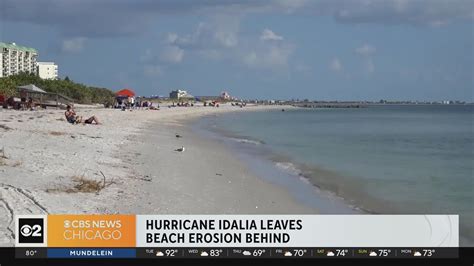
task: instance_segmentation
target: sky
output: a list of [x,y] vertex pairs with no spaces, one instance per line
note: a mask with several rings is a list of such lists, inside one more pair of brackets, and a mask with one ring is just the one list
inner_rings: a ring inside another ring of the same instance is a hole
[[60,78],[68,77],[76,82],[118,90],[124,88],[132,88],[140,95],[167,95],[172,89],[185,89],[195,96],[216,95],[224,91],[241,98],[339,100],[474,100],[474,1],[467,0],[221,0],[12,0],[0,0],[0,42],[13,42],[39,50],[39,61],[53,61],[58,63]]

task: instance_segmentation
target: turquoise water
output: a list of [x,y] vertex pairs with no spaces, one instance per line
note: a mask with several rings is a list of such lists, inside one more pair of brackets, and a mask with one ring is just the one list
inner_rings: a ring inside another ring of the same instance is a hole
[[474,240],[474,176],[473,172],[474,158],[474,106],[376,106],[358,109],[301,109],[281,111],[243,112],[232,113],[204,119],[208,127],[228,138],[257,151],[283,171],[306,177],[314,185],[324,190],[332,191],[349,203],[371,212],[386,213],[460,214],[461,228],[461,236]]

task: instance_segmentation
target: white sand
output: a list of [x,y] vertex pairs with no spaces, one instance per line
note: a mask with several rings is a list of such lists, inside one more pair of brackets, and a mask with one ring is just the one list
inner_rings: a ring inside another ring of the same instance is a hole
[[[158,111],[145,110],[125,111],[106,109],[77,109],[78,114],[87,117],[94,114],[102,121],[103,125],[72,125],[64,121],[64,111],[59,110],[27,111],[0,110],[0,148],[4,150],[5,158],[0,158],[0,247],[13,245],[14,214],[69,213],[122,213],[155,214],[172,213],[176,214],[207,213],[223,214],[238,213],[314,213],[314,211],[295,202],[284,189],[265,182],[253,175],[223,146],[190,134],[183,125],[190,118],[208,114],[232,111],[243,111],[274,107],[252,107],[240,108],[222,105],[220,108],[203,107],[185,108],[164,108]],[[105,176],[106,187],[98,192],[76,192],[74,186],[79,183],[74,181],[74,176],[103,183],[102,172]],[[182,153],[173,151],[183,144],[187,150]],[[184,137],[179,139],[174,136],[178,130]]]

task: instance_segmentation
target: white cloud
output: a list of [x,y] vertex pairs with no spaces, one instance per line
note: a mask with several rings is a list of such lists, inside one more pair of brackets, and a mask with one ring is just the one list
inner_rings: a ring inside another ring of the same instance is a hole
[[365,0],[361,1],[347,0],[333,1],[337,4],[332,5],[327,5],[324,11],[326,15],[328,11],[332,10],[336,20],[345,23],[353,23],[357,24],[361,23],[388,24],[401,24],[439,26],[437,21],[444,21],[443,25],[456,21],[467,21],[472,20],[472,13],[474,9],[474,2],[466,0],[452,0],[448,1],[428,0]]
[[294,45],[282,36],[277,34],[266,27],[259,36],[260,42],[256,42],[256,40],[252,38],[247,40],[246,46],[243,48],[241,60],[247,67],[274,71],[289,70],[289,66],[290,60],[294,52]]
[[179,63],[183,60],[184,54],[184,50],[176,46],[166,46],[162,51],[160,55],[160,59],[165,62],[172,63]]
[[191,48],[194,49],[211,49],[216,47],[223,48],[231,48],[236,47],[239,43],[240,17],[232,15],[217,15],[219,16],[214,16],[207,22],[201,22],[191,34],[179,35],[175,33],[169,33],[167,37],[166,42],[169,44],[178,46],[183,49]]
[[283,37],[276,34],[271,30],[269,29],[264,29],[260,37],[261,40],[265,41],[272,40],[279,41],[283,40]]
[[275,0],[276,4],[281,6],[283,8],[287,8],[287,11],[293,11],[294,9],[298,9],[303,7],[309,3],[309,0]]
[[376,71],[375,70],[375,65],[373,61],[373,56],[376,52],[376,48],[373,46],[369,44],[365,44],[355,49],[355,53],[359,55],[363,58],[362,60],[364,68],[363,68],[366,73],[371,74]]
[[207,59],[214,60],[220,60],[224,58],[225,58],[225,51],[218,49],[205,49],[197,51],[197,54]]
[[333,58],[329,64],[329,69],[335,72],[339,72],[342,71],[343,67],[339,59],[338,58],[334,58],[334,60]]
[[368,44],[364,44],[364,45],[355,49],[355,52],[360,55],[363,56],[369,56],[373,55],[376,51],[376,49],[375,47]]
[[161,66],[157,65],[145,65],[144,68],[144,72],[145,76],[152,77],[160,76],[163,74],[163,70]]
[[146,49],[144,53],[138,58],[141,63],[146,65],[145,70],[145,74],[150,74],[154,75],[161,74],[162,68],[157,66],[164,64],[176,64],[182,62],[184,58],[184,50],[176,46],[172,45],[166,45],[162,47],[154,49]]
[[[142,1],[133,1],[133,9],[130,5],[131,1],[115,1],[111,6],[110,1],[72,0],[68,1],[52,0],[1,0],[2,10],[9,10],[2,13],[2,21],[23,22],[55,28],[61,36],[83,36],[91,38],[102,38],[106,36],[128,36],[146,33],[153,25],[155,18],[170,15],[177,15],[206,16],[215,14],[230,13],[243,15],[252,14],[267,14],[278,15],[286,13],[332,17],[340,23],[392,25],[402,24],[415,25],[431,25],[438,26],[455,22],[471,23],[474,18],[474,1],[470,0],[347,0],[332,1],[328,0],[311,1],[307,0],[259,0],[205,1],[188,0],[172,1],[168,0]],[[47,7],[47,15],[44,14],[45,7]]]
[[225,13],[212,17],[207,25],[210,32],[214,32],[215,33],[211,36],[218,45],[223,46],[229,48],[233,48],[239,45],[239,41],[241,16],[237,14],[231,13]]
[[250,68],[259,69],[275,70],[287,68],[294,49],[292,44],[279,35],[267,28],[262,31],[260,35],[256,36],[244,35],[240,33],[240,17],[220,15],[212,18],[206,22],[201,22],[192,33],[179,35],[175,33],[169,33],[166,38],[166,43],[170,46],[174,46],[182,50],[167,51],[167,62],[179,62],[183,53],[188,53],[203,57],[210,60],[228,60],[241,64]]
[[174,33],[169,33],[167,37],[167,42],[170,43],[174,43],[178,38],[178,34]]
[[76,53],[82,51],[84,47],[84,44],[87,39],[88,38],[82,37],[76,37],[74,38],[63,40],[62,45],[62,50],[63,52],[67,52]]
[[247,66],[251,68],[267,69],[272,70],[277,70],[288,67],[289,60],[293,52],[293,47],[287,45],[283,46],[271,45],[269,46],[260,46],[253,50],[245,52],[242,58],[242,62]]
[[235,47],[238,43],[238,37],[237,32],[233,31],[228,31],[225,29],[218,29],[214,34],[214,36],[215,40],[219,42],[222,45],[226,47]]

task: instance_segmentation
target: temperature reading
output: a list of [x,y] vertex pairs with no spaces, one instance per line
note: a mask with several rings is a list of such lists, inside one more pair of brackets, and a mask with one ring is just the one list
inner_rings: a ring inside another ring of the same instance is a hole
[[391,252],[391,250],[385,249],[380,249],[378,250],[379,252],[378,256],[383,257],[387,257]]
[[165,250],[165,252],[166,256],[173,257],[177,255],[175,254],[179,251],[178,250],[172,249],[169,249]]
[[212,249],[214,250],[210,250],[210,256],[215,257],[217,257],[221,255],[223,251],[222,249]]
[[293,256],[300,257],[307,253],[307,250],[305,249],[294,249],[293,252]]
[[433,249],[423,249],[423,256],[426,257],[431,257],[435,252],[435,250]]
[[262,256],[263,253],[265,253],[265,250],[259,249],[257,249],[253,251],[252,255],[256,257]]
[[37,254],[37,250],[26,250],[25,253],[26,256],[33,256]]
[[346,256],[348,252],[348,250],[346,249],[336,249],[336,256]]

